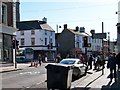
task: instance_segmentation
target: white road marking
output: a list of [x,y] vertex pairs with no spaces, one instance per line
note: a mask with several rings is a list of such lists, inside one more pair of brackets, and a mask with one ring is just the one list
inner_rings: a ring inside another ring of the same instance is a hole
[[39,74],[41,72],[23,72],[18,74],[22,75],[26,75],[26,74],[30,75]]

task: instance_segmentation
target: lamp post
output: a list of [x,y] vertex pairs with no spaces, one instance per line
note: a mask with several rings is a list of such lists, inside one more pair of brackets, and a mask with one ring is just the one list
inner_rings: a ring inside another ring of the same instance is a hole
[[[58,45],[59,47],[58,42],[58,37],[56,40],[56,47],[57,45],[56,49],[56,53],[58,53]],[[61,26],[57,25],[56,25],[56,32],[57,30],[56,38],[58,35],[58,31],[60,27],[61,29]]]
[[56,25],[56,29],[58,34],[58,29],[62,27],[58,25]]
[[110,32],[108,32],[108,52],[110,55]]

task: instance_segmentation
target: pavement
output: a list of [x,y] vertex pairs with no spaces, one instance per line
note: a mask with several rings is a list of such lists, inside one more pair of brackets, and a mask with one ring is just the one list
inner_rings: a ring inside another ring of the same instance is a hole
[[[104,74],[102,76],[102,71],[99,71],[97,72],[93,70],[90,70],[87,72],[92,74],[89,74],[89,77],[85,77],[77,80],[73,82],[72,81],[71,90],[120,90],[120,70],[117,71],[117,78],[118,76],[117,81],[116,83],[114,80],[111,82],[109,76],[109,69],[105,68],[104,70]],[[16,69],[14,65],[9,65],[4,67],[0,67],[0,73],[10,72],[12,71],[25,69],[30,68],[28,67],[32,64],[30,63],[19,63],[18,62],[17,67]],[[47,88],[46,81],[45,83],[41,83],[37,85],[34,85],[36,86],[31,88]]]
[[0,67],[0,73],[2,73],[14,71],[25,69],[29,68],[31,65],[31,63],[30,62],[26,63],[17,63],[15,68],[15,65],[11,63],[7,64],[1,64]]
[[[117,82],[114,81],[114,78],[111,82],[110,80],[109,73],[109,69],[105,68],[104,70],[104,74],[102,74],[102,71],[97,71],[97,72],[92,70],[87,72],[92,72],[91,76],[90,74],[89,77],[84,78],[84,80],[80,80],[82,79],[76,81],[72,83],[72,88],[71,86],[72,90],[79,89],[77,90],[81,89],[80,90],[82,89],[85,90],[83,89],[88,90],[120,90],[120,79],[117,78]],[[117,76],[120,77],[120,71],[118,76],[118,72],[117,71]]]

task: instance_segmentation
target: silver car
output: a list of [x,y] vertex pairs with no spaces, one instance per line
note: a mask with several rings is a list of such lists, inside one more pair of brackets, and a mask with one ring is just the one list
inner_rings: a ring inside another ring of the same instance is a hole
[[71,65],[73,66],[73,76],[76,77],[80,77],[82,75],[86,75],[87,67],[86,65],[82,63],[80,59],[72,58],[65,58],[67,59],[62,59],[60,62],[60,64]]

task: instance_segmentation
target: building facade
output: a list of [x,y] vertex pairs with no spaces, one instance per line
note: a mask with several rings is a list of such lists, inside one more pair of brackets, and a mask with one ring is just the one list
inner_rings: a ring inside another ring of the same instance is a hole
[[38,55],[41,54],[43,56],[47,56],[48,58],[48,60],[53,60],[55,57],[56,50],[55,41],[55,31],[48,25],[46,21],[41,21],[35,20],[33,21],[22,21],[17,23],[17,28],[19,29],[16,33],[16,38],[19,42],[19,48],[28,48],[28,47],[33,49],[34,51],[34,59],[38,59]]
[[[56,41],[58,45],[58,53],[61,53],[61,55],[64,59],[67,55],[67,54],[71,54],[75,57],[79,57],[81,53],[82,54],[98,54],[102,51],[101,47],[102,49],[102,40],[100,39],[92,39],[90,35],[80,30],[79,27],[77,27],[74,29],[69,29],[67,28],[67,24],[65,24],[64,27],[63,31],[57,36],[57,41]],[[84,47],[84,41],[83,39],[86,35],[87,37],[87,44],[88,42],[90,46],[88,47]]]
[[118,17],[117,30],[117,45],[118,53],[120,53],[120,0],[118,3],[118,13],[117,11]]
[[[0,19],[0,61],[4,62],[8,62],[12,63],[13,61],[13,51],[12,44],[12,40],[14,36],[13,32],[14,33],[16,30],[17,32],[16,25],[16,20],[18,20],[16,17],[16,12],[17,14],[16,9],[17,9],[16,6],[16,2],[13,2],[13,0],[9,0],[3,1],[5,0],[0,0],[0,14],[1,12]],[[19,7],[19,4],[18,5]],[[19,16],[19,13],[18,14]]]

